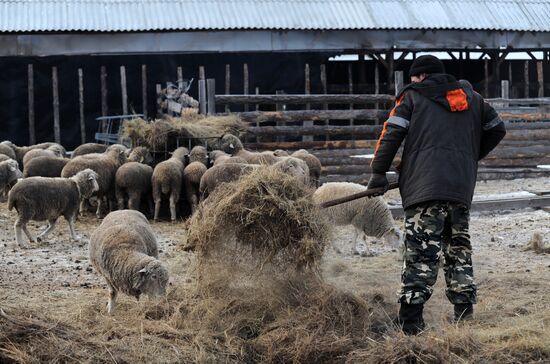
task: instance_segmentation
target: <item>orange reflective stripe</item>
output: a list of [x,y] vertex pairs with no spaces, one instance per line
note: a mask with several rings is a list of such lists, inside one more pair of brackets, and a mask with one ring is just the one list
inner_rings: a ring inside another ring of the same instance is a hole
[[[373,158],[371,161],[370,165],[372,166],[372,164],[376,158],[376,154],[380,146],[382,140],[387,130],[387,120],[383,125],[383,129],[379,138],[376,145]],[[404,93],[396,100],[396,104],[389,114],[390,117],[394,115],[397,107],[401,103],[403,99],[405,94]]]
[[447,92],[446,97],[452,112],[462,111],[467,110],[469,106],[466,95],[463,89],[456,89]]

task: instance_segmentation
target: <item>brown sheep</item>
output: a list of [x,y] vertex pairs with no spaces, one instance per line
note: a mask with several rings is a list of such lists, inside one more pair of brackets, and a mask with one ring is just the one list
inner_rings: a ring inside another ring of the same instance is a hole
[[51,142],[41,143],[35,145],[29,146],[17,146],[9,141],[5,141],[0,144],[8,145],[7,146],[11,147],[14,152],[16,156],[16,161],[18,162],[19,166],[23,166],[23,159],[25,154],[29,151],[35,149],[46,149],[54,145],[60,146],[65,154],[65,149],[60,145],[56,143]]
[[224,152],[220,150],[215,150],[210,153],[210,164],[213,165],[218,165],[226,163],[238,163],[247,164],[247,161],[241,157],[233,156]]
[[17,158],[14,150],[8,144],[0,143],[0,156],[4,155],[5,156],[14,160],[17,160]]
[[205,172],[200,180],[199,191],[203,199],[207,198],[220,184],[236,181],[242,176],[251,172],[255,169],[259,167],[259,165],[232,163],[220,164],[212,167]]
[[54,178],[32,177],[18,181],[8,194],[8,208],[11,212],[14,207],[18,213],[18,218],[15,223],[15,231],[16,241],[19,246],[24,247],[22,233],[23,231],[30,241],[35,242],[26,226],[27,222],[31,220],[38,221],[48,221],[48,227],[37,237],[38,241],[45,240],[48,234],[52,231],[59,216],[63,215],[69,225],[70,236],[74,240],[78,240],[74,230],[74,223],[78,209],[80,199],[88,197],[99,188],[97,181],[97,173],[87,168],[70,178]]
[[280,160],[279,158],[270,153],[264,153],[252,152],[245,150],[242,143],[239,138],[231,134],[225,134],[221,139],[220,144],[219,142],[220,148],[219,149],[233,156],[237,156],[243,158],[247,163],[252,164],[256,164],[271,165],[275,163]]
[[179,200],[183,184],[183,173],[185,166],[185,160],[189,152],[187,148],[181,147],[174,151],[171,158],[158,164],[153,171],[152,180],[152,192],[155,205],[154,220],[157,221],[160,210],[162,195],[169,195],[171,219],[172,221],[176,221],[176,205]]
[[150,165],[153,163],[153,158],[151,154],[148,149],[148,148],[140,146],[133,148],[130,152],[128,158],[128,162],[138,162],[143,164]]
[[77,147],[73,152],[70,158],[74,158],[78,156],[94,153],[104,153],[109,145],[94,143],[86,143]]
[[20,178],[23,176],[18,166],[18,163],[14,160],[9,158],[4,161],[0,161],[0,197],[5,200],[5,198],[12,185]]
[[48,157],[64,157],[65,153],[65,149],[57,145],[53,145],[45,149],[36,149],[30,150],[24,155],[23,160],[23,169],[27,163],[34,158],[39,157],[47,156]]
[[[121,210],[125,208],[125,201],[128,200],[128,208],[132,210],[139,210],[142,196],[148,197],[150,203],[151,185],[151,181],[153,173],[153,169],[151,166],[135,161],[124,163],[117,171],[115,177],[115,189],[118,208]],[[151,210],[152,208],[151,204],[149,204]]]
[[127,294],[139,300],[141,294],[146,294],[150,297],[165,295],[169,277],[168,271],[158,259],[158,246],[155,235],[144,215],[137,211],[126,210],[109,213],[100,225],[93,233],[90,239],[89,250],[90,260],[93,266],[106,280],[109,290],[109,297],[107,308],[108,314],[113,314],[115,307],[117,295],[119,291]]
[[39,157],[33,158],[24,166],[23,175],[24,178],[36,176],[49,177],[60,177],[63,169],[70,159],[66,158],[62,158],[53,156],[43,156]]
[[291,154],[291,156],[303,160],[307,165],[309,169],[310,177],[310,181],[313,187],[319,187],[322,166],[321,163],[317,157],[303,149],[301,149]]
[[[71,177],[80,171],[88,168],[94,170],[98,175],[99,190],[97,191],[98,203],[96,215],[100,219],[103,202],[103,198],[107,198],[110,203],[115,200],[115,176],[119,167],[126,162],[126,155],[124,151],[115,148],[104,153],[96,153],[79,156],[70,160],[62,170],[62,177]],[[81,212],[83,212],[83,206],[81,203]]]

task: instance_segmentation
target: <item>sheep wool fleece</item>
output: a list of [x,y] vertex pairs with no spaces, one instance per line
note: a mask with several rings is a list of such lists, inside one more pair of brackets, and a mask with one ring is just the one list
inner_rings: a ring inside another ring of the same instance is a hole
[[469,208],[464,204],[456,202],[435,200],[418,204],[405,209],[405,246],[406,250],[403,264],[401,289],[399,293],[399,302],[410,304],[422,304],[430,298],[438,274],[440,258],[443,258],[443,266],[447,288],[445,293],[452,304],[476,303],[476,286],[474,281],[471,255],[472,251],[468,229],[469,225]]

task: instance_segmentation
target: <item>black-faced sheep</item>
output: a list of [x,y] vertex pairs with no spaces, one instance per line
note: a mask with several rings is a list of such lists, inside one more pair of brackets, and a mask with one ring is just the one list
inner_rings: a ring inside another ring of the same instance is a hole
[[[63,169],[62,173],[62,177],[70,177],[85,169],[93,169],[98,175],[99,190],[97,191],[98,203],[96,214],[99,219],[101,216],[103,198],[107,198],[110,204],[115,201],[115,176],[118,168],[126,162],[126,155],[124,151],[115,148],[104,153],[95,153],[83,155],[70,160]],[[111,207],[114,209],[114,205]]]
[[171,218],[172,222],[176,220],[176,206],[179,200],[183,184],[183,173],[185,166],[185,160],[189,152],[187,148],[181,147],[175,150],[169,159],[158,164],[153,171],[152,180],[152,192],[155,205],[154,220],[157,221],[160,210],[162,195],[169,195]]
[[60,177],[63,169],[70,159],[51,156],[43,156],[34,158],[28,161],[24,167],[23,174],[24,178],[36,176],[49,177]]
[[54,178],[32,177],[21,180],[11,189],[8,195],[8,210],[16,209],[18,213],[18,218],[15,223],[15,234],[17,245],[24,247],[22,230],[31,242],[35,242],[26,226],[27,222],[31,220],[38,221],[48,221],[48,227],[38,236],[38,240],[45,239],[54,228],[57,220],[62,214],[67,221],[72,240],[78,240],[74,230],[74,223],[79,206],[79,199],[89,197],[93,192],[98,190],[97,175],[93,170],[86,169],[69,178]]
[[15,160],[8,158],[9,159],[0,162],[0,196],[5,202],[5,197],[13,184],[19,179],[23,177],[22,173],[18,166],[18,164]]
[[298,158],[302,160],[307,163],[309,169],[310,177],[310,181],[313,187],[318,187],[319,185],[321,173],[322,166],[318,158],[312,154],[303,149],[301,149],[291,154],[292,157]]
[[137,211],[123,210],[110,213],[93,233],[90,240],[89,249],[90,260],[95,269],[104,277],[109,288],[109,297],[107,308],[109,315],[114,312],[117,294],[120,291],[139,300],[140,294],[146,294],[151,297],[165,295],[169,276],[167,270],[158,259],[158,246],[154,233],[144,215]]
[[[394,226],[394,220],[388,206],[382,197],[374,197],[372,198],[362,198],[331,207],[322,210],[330,222],[337,226],[352,225],[354,229],[353,251],[356,252],[356,248],[357,238],[359,234],[363,234],[367,236],[382,238],[390,245],[394,248],[398,248],[402,245],[400,230]],[[366,187],[358,184],[345,182],[334,182],[324,184],[316,190],[313,196],[314,201],[319,204],[323,202],[365,191]]]

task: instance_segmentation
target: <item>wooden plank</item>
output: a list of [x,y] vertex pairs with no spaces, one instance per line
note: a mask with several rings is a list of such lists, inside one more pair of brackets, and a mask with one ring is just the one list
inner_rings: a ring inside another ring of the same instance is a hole
[[[347,68],[348,72],[348,94],[353,94],[353,80],[352,65],[353,64],[349,63]],[[353,126],[354,124],[354,120],[352,119],[349,120],[350,126]],[[354,109],[353,104],[350,103],[349,105],[349,109],[352,110]],[[356,138],[354,137],[356,136],[352,136],[352,139]]]
[[485,98],[489,98],[490,97],[489,90],[489,60],[485,58],[484,63],[484,96]]
[[[225,86],[224,91],[226,95],[229,95],[230,93],[230,85],[231,75],[230,66],[231,65],[227,64],[225,66]],[[226,113],[230,112],[230,109],[229,104],[226,104],[225,107],[225,111]]]
[[343,140],[341,141],[334,140],[330,141],[296,142],[282,142],[278,143],[276,142],[254,143],[246,144],[246,148],[254,150],[270,150],[281,149],[286,150],[309,149],[340,149],[363,148],[374,148],[377,142],[376,140]]
[[544,97],[544,81],[543,68],[543,64],[540,60],[538,63],[537,61],[537,72],[538,92],[538,97]]
[[[327,86],[327,81],[326,68],[325,64],[321,64],[320,67],[320,76],[322,88],[322,93],[327,95],[328,91]],[[324,122],[325,126],[329,126],[329,120],[325,118]],[[326,110],[328,109],[328,105],[327,103],[323,103],[323,109]],[[330,139],[329,135],[325,135],[325,140],[330,140]]]
[[307,120],[322,120],[326,119],[339,120],[344,120],[352,118],[356,119],[373,120],[380,118],[385,118],[389,115],[389,111],[383,110],[359,109],[361,110],[305,110],[289,111],[261,112],[252,111],[254,112],[232,113],[238,116],[244,121],[256,123],[257,122],[276,122],[278,121],[291,122]]
[[395,95],[397,96],[398,94],[404,86],[403,71],[395,71],[394,77],[395,79]]
[[204,80],[206,79],[205,72],[205,67],[203,66],[199,66],[199,80]]
[[278,103],[291,104],[322,104],[326,103],[331,104],[365,104],[377,102],[386,103],[390,103],[395,100],[395,96],[380,94],[381,95],[363,94],[330,94],[324,95],[320,94],[300,95],[293,95],[287,94],[281,95],[264,94],[260,95],[216,95],[216,104],[272,104]]
[[[249,75],[248,66],[246,62],[243,66],[243,93],[244,95],[248,95],[249,93]],[[248,103],[245,103],[244,107],[244,111],[246,112],[249,111],[249,107]],[[215,101],[218,102],[220,101]]]
[[127,90],[126,77],[125,66],[120,66],[120,83],[121,87],[122,103],[123,115],[128,115],[128,101]]
[[349,126],[339,126],[331,125],[327,126],[321,125],[313,125],[307,126],[273,126],[251,127],[248,128],[247,132],[257,135],[276,136],[294,136],[305,135],[309,136],[318,135],[349,135],[353,134],[360,135],[371,135],[374,139],[381,133],[382,127],[375,125]]
[[[304,91],[305,95],[309,95],[311,94],[311,90],[310,69],[309,64],[306,63],[305,66],[304,72],[305,80]],[[312,135],[302,134],[302,141],[313,141],[313,137]],[[303,123],[303,127],[309,127],[313,126],[313,120],[304,120]],[[308,103],[305,106],[306,111],[311,109],[311,105],[312,104]]]
[[101,92],[101,112],[102,116],[107,116],[108,114],[108,105],[107,100],[108,96],[107,83],[107,73],[106,68],[105,66],[101,66],[100,74]]
[[538,130],[534,129],[529,130],[512,130],[505,135],[504,140],[521,140],[526,141],[547,140],[550,138],[550,129],[540,129]]
[[489,98],[484,100],[492,104],[495,103],[508,103],[511,105],[550,105],[550,98],[546,97],[548,98],[540,97],[542,98],[524,98],[520,99],[498,98]]
[[83,72],[82,68],[78,68],[78,80],[79,84],[78,88],[79,90],[79,108],[80,124],[81,144],[87,143],[86,142],[86,127],[85,123],[84,104],[84,91]]
[[183,70],[181,66],[178,66],[177,69],[177,81],[178,87],[180,90],[183,89]]
[[202,79],[199,79],[198,84],[199,104],[199,113],[205,115],[207,112],[207,106],[206,85],[206,80]]
[[216,92],[215,87],[215,79],[211,78],[207,79],[207,106],[208,110],[207,111],[209,115],[215,115],[216,113],[215,92]]
[[524,98],[528,98],[529,96],[529,62],[530,61],[526,60],[524,62]]
[[[502,80],[501,83],[501,97],[504,99],[509,99],[509,88],[510,90],[509,81],[507,80]],[[509,105],[508,103],[504,103],[503,102],[502,107],[508,107]]]
[[60,132],[60,126],[59,103],[59,97],[58,80],[57,67],[53,66],[52,69],[52,81],[53,103],[53,107],[54,129],[54,141],[59,144],[61,139]]
[[513,130],[518,130],[539,129],[550,129],[550,122],[513,122],[511,123],[505,123],[506,128],[508,131]]
[[144,116],[145,120],[146,119],[148,118],[147,107],[147,67],[144,63],[141,67],[141,71],[142,91],[142,112]]
[[28,115],[29,137],[29,144],[32,145],[36,144],[35,119],[35,114],[34,91],[34,78],[33,65],[29,63],[28,68]]
[[160,116],[162,113],[162,98],[161,96],[162,88],[161,84],[156,84],[157,105],[157,116]]

